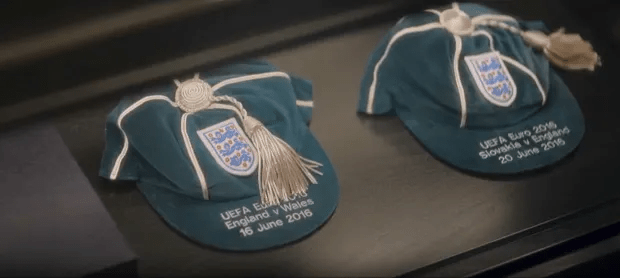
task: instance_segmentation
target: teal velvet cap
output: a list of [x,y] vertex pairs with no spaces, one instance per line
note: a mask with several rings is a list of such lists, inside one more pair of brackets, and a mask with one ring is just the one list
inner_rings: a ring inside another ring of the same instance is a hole
[[301,239],[320,227],[333,214],[339,199],[339,187],[336,174],[327,156],[309,129],[313,106],[311,82],[283,72],[267,62],[253,60],[228,66],[206,73],[199,74],[194,78],[211,86],[213,96],[233,96],[252,117],[256,118],[273,134],[286,142],[303,157],[322,163],[316,184],[310,184],[306,193],[296,195],[281,204],[269,206],[261,202],[257,180],[257,158],[256,149],[249,140],[238,114],[230,104],[214,103],[206,109],[190,112],[184,110],[173,82],[168,86],[147,89],[143,95],[123,99],[107,118],[106,129],[106,143],[99,175],[107,179],[135,181],[139,189],[153,208],[169,226],[194,241],[219,249],[237,251],[254,251],[275,247]]
[[526,44],[520,33],[524,30],[547,31],[543,23],[522,21],[477,4],[455,4],[442,10],[430,10],[402,18],[381,41],[370,57],[361,85],[358,112],[374,115],[396,114],[426,149],[438,159],[463,170],[481,173],[500,174],[516,173],[543,167],[558,161],[576,148],[583,137],[585,126],[579,106],[567,87],[551,67],[546,57]]

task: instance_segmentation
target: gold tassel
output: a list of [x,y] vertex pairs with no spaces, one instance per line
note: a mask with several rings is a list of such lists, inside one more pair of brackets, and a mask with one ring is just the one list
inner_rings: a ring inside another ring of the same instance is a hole
[[585,69],[593,71],[596,66],[601,66],[601,61],[599,56],[593,49],[590,43],[582,39],[580,35],[576,34],[566,34],[564,27],[548,36],[540,31],[524,31],[521,34],[525,41],[533,47],[542,50],[549,60],[555,65],[562,68],[570,70],[581,70]]
[[261,203],[269,205],[276,205],[289,200],[292,196],[306,192],[310,183],[314,184],[318,183],[313,174],[323,175],[317,168],[323,164],[302,157],[291,147],[286,142],[274,135],[259,121],[251,116],[247,116],[244,121],[245,130],[258,153],[258,179],[261,198]]

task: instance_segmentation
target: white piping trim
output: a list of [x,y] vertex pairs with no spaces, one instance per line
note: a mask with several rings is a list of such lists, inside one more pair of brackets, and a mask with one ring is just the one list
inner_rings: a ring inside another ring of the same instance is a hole
[[487,14],[483,15],[480,15],[473,18],[472,17],[472,22],[474,25],[483,24],[481,23],[488,20],[499,21],[508,21],[516,23],[518,23],[518,21],[514,18],[510,16],[504,15],[498,15]]
[[507,56],[505,56],[501,54],[499,54],[502,59],[503,60],[509,63],[518,68],[530,76],[533,80],[537,86],[541,94],[542,100],[542,104],[544,105],[546,101],[546,94],[538,79],[534,73],[529,69],[515,60]]
[[187,126],[186,128],[187,121],[187,117],[192,114],[188,113],[184,113],[181,119],[181,131],[188,155],[194,168],[200,183],[202,190],[204,199],[209,200],[208,188],[207,186],[205,177],[199,164],[193,148],[189,137],[187,133]]
[[485,30],[478,30],[474,32],[470,35],[473,36],[482,35],[487,37],[489,40],[489,44],[492,51],[495,51],[494,46],[494,42],[492,37],[490,33],[489,33]]
[[296,100],[296,104],[297,106],[308,107],[313,107],[313,101],[311,100]]
[[432,9],[428,9],[424,11],[427,12],[433,13],[439,16],[441,15],[441,11],[440,13],[438,10]]
[[223,87],[229,85],[242,82],[272,77],[283,77],[289,79],[290,79],[289,75],[283,72],[269,72],[265,73],[248,75],[240,77],[232,78],[222,81],[216,84],[211,88],[214,92]]
[[460,57],[462,49],[462,41],[460,36],[454,35],[455,43],[455,53],[453,63],[453,69],[457,88],[459,95],[461,107],[461,119],[460,126],[461,128],[465,126],[467,114],[467,108],[465,94],[463,85],[460,77],[459,64]]
[[429,30],[436,28],[444,28],[440,23],[435,22],[427,24],[424,25],[411,27],[403,29],[396,33],[390,40],[388,44],[384,53],[375,66],[373,72],[373,79],[369,89],[366,111],[369,115],[373,113],[373,109],[375,93],[378,71],[380,66],[386,58],[393,43],[401,37],[407,34],[412,33],[421,32]]
[[236,113],[239,119],[243,121],[243,117],[241,113],[237,107],[233,105],[217,103],[213,103],[206,109],[219,109],[230,110]]
[[122,127],[122,122],[125,117],[131,112],[139,107],[143,104],[149,101],[156,100],[164,100],[171,104],[173,107],[177,107],[177,104],[170,100],[167,96],[159,95],[151,95],[143,98],[134,103],[124,110],[119,116],[116,123],[121,132],[123,136],[123,147],[116,160],[112,169],[110,176],[110,180],[115,180],[117,177],[120,170],[121,165],[127,153],[129,145],[127,136]]

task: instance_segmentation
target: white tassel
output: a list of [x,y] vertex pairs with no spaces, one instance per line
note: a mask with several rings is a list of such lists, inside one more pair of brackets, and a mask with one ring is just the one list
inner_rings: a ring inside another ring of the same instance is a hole
[[584,70],[594,71],[596,67],[601,65],[601,61],[599,56],[593,49],[591,44],[583,39],[577,34],[565,34],[564,27],[549,35],[547,35],[540,31],[525,31],[521,33],[524,40],[532,47],[542,50],[550,62],[559,67],[569,70]]
[[523,31],[513,26],[500,22],[492,20],[488,20],[483,22],[477,22],[481,25],[487,25],[502,28],[510,31],[521,36],[528,45],[542,51],[550,62],[556,66],[569,70],[584,70],[594,71],[596,67],[602,65],[601,58],[593,49],[592,45],[588,42],[582,39],[580,35],[576,34],[566,34],[563,27],[549,35],[537,30],[531,30]]
[[225,101],[233,104],[237,109],[243,121],[244,130],[250,139],[257,152],[258,166],[258,175],[259,189],[261,197],[261,203],[268,205],[276,205],[287,201],[297,194],[301,194],[306,192],[309,184],[317,184],[318,182],[312,174],[322,175],[322,172],[318,171],[317,168],[323,166],[321,163],[307,159],[301,156],[291,147],[284,141],[273,134],[258,120],[248,115],[241,102],[230,96],[226,95],[216,96],[211,101],[219,102]]
[[247,116],[244,122],[246,131],[258,153],[258,177],[261,200],[262,204],[272,205],[276,205],[289,200],[292,196],[306,192],[309,184],[316,184],[318,183],[313,174],[323,175],[317,168],[323,164],[302,157],[291,147],[286,142],[274,135],[259,121],[251,116]]

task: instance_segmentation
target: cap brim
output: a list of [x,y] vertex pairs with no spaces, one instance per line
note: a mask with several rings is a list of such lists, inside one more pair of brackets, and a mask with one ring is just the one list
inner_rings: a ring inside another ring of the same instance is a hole
[[513,126],[495,129],[475,130],[444,125],[425,121],[424,115],[416,115],[414,109],[410,111],[396,111],[405,125],[433,156],[457,168],[468,171],[487,174],[514,174],[548,166],[562,159],[572,152],[579,144],[585,131],[584,120],[579,105],[559,76],[552,71],[550,88],[546,105],[526,120]]
[[335,172],[326,154],[312,134],[308,132],[300,154],[306,158],[314,160],[324,164],[320,169],[322,176],[315,175],[319,183],[310,185],[306,196],[301,196],[279,206],[273,206],[266,209],[259,205],[260,201],[258,196],[227,202],[220,202],[200,200],[183,195],[146,183],[138,183],[138,187],[151,205],[169,226],[194,241],[213,248],[231,251],[256,251],[276,247],[299,240],[321,227],[330,217],[336,209],[339,199],[339,186]]

